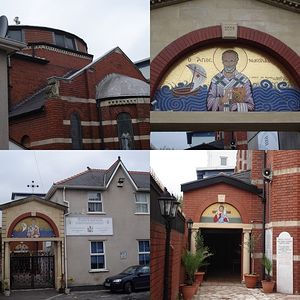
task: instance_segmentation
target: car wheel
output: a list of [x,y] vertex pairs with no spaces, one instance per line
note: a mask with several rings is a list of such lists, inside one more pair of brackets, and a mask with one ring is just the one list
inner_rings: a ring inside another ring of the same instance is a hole
[[126,282],[124,285],[124,291],[128,294],[130,294],[132,291],[132,283],[130,282]]

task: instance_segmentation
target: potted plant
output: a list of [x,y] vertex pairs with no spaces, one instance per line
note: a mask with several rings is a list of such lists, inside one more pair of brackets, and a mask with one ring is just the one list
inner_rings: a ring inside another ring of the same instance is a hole
[[251,272],[247,274],[248,273],[244,274],[245,284],[247,288],[255,288],[257,284],[258,279],[259,275],[255,273],[254,262],[254,261],[255,242],[256,242],[254,235],[252,234],[247,242],[247,247],[250,254],[251,260]]
[[3,281],[3,285],[4,295],[6,296],[10,296],[9,281],[10,280],[6,279]]
[[195,292],[195,286],[193,285],[194,281],[194,275],[198,267],[199,261],[198,263],[199,257],[197,254],[186,250],[182,257],[182,262],[184,266],[186,275],[185,285],[182,288],[182,292],[184,300],[191,300]]
[[202,282],[205,272],[201,272],[201,268],[208,265],[209,263],[206,261],[208,257],[212,256],[213,254],[209,252],[209,248],[208,247],[204,245],[204,240],[200,230],[199,230],[196,236],[196,252],[198,256],[198,266],[197,271],[195,274],[195,281],[199,283],[200,286]]
[[264,255],[262,263],[264,267],[267,272],[267,274],[265,274],[265,278],[267,279],[261,281],[264,294],[265,293],[272,293],[275,285],[275,281],[273,280],[272,279],[270,274],[272,269],[272,261]]

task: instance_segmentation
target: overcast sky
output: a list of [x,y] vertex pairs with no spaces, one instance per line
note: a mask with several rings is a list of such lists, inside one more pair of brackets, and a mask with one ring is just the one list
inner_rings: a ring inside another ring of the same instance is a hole
[[149,151],[115,151],[111,150],[107,151],[90,151],[87,150],[83,151],[0,151],[0,203],[2,203],[10,201],[12,192],[32,192],[27,186],[33,179],[39,186],[34,192],[41,193],[46,193],[54,182],[64,179],[86,170],[88,165],[91,168],[105,169],[110,167],[120,156],[125,166],[128,170],[143,171],[149,171]]
[[22,25],[30,25],[50,27],[70,32],[82,38],[87,43],[89,53],[94,55],[94,59],[101,56],[108,51],[117,46],[121,48],[132,61],[141,60],[150,56],[150,7],[149,0],[131,0],[129,1],[119,0],[34,0],[1,0],[1,7],[0,15],[6,15],[10,25],[15,25],[13,18],[18,15]]
[[[196,168],[208,166],[208,150],[199,150],[189,151],[179,150],[175,151],[169,150],[161,151],[153,150],[150,154],[150,162],[151,168],[164,186],[168,189],[169,192],[175,195],[180,195],[181,191],[181,184],[186,182],[193,181],[197,179],[196,172]],[[219,166],[219,160],[217,159],[220,155],[228,157],[229,165],[231,165],[230,161],[231,162],[235,162],[235,159],[237,151],[229,150],[218,151],[214,150],[210,150],[211,154],[212,153],[218,154],[214,157],[213,165]]]

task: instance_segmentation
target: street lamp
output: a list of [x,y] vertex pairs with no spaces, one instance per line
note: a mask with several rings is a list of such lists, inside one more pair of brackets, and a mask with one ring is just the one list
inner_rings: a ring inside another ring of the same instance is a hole
[[164,285],[163,300],[169,300],[169,268],[170,246],[171,223],[171,222],[176,216],[177,210],[180,203],[179,203],[175,197],[168,192],[166,188],[165,187],[163,194],[158,199],[160,207],[161,213],[165,220],[166,237],[165,248],[165,252],[164,275]]
[[187,221],[188,235],[188,249],[190,252],[191,248],[191,237],[193,224],[193,220],[191,218]]

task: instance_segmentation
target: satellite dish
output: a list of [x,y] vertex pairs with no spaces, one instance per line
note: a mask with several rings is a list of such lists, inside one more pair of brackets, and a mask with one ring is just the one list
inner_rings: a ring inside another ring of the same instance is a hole
[[7,34],[8,26],[8,21],[7,17],[3,15],[3,16],[0,17],[0,36],[1,38],[5,38],[6,34]]

